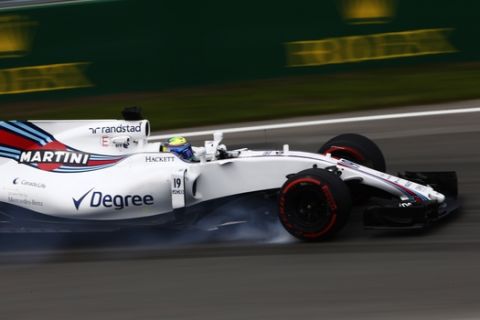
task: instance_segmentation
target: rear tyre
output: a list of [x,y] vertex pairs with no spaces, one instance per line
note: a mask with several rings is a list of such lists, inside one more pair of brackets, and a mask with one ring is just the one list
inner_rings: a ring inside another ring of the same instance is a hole
[[279,213],[280,221],[288,232],[300,240],[309,241],[316,241],[325,240],[333,236],[344,226],[348,219],[352,205],[349,190],[345,183],[335,174],[325,170],[317,169],[309,169],[300,172],[292,176],[285,182],[280,191],[279,204]]
[[330,153],[334,158],[343,158],[362,165],[382,172],[386,172],[386,163],[383,154],[378,146],[370,139],[362,135],[349,133],[350,134],[342,134],[335,137],[328,141],[319,149],[319,153],[324,154]]

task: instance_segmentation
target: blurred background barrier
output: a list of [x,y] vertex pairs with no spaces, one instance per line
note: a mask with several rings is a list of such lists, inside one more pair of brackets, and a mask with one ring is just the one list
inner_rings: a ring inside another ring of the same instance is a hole
[[228,1],[212,0],[183,2],[170,0],[52,1],[27,1],[3,1],[4,7],[0,9],[0,101],[5,103],[132,92],[153,92],[178,88],[235,83],[260,79],[361,72],[394,68],[400,73],[405,68],[427,65],[446,66],[452,63],[477,61],[480,51],[478,39],[480,2],[471,0],[322,0],[272,1]]

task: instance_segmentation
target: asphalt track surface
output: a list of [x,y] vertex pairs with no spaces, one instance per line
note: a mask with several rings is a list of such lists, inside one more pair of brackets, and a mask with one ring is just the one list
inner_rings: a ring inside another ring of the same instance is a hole
[[[22,238],[7,236],[0,237],[0,319],[329,319],[480,319],[480,172],[478,168],[480,161],[480,113],[377,121],[236,134],[226,137],[226,144],[259,148],[281,148],[282,144],[289,143],[292,149],[316,151],[323,141],[337,134],[351,132],[363,133],[375,140],[384,151],[389,172],[409,170],[456,170],[459,176],[462,212],[427,232],[375,232],[362,230],[361,215],[355,214],[339,236],[327,243],[307,244],[297,242],[282,234],[266,239],[248,233],[232,235],[220,240],[193,234],[176,240],[175,235],[164,238],[137,234],[103,236],[92,240],[92,236]],[[447,105],[397,109],[390,112],[480,106],[479,100]],[[347,115],[360,115],[386,112],[375,111]]]

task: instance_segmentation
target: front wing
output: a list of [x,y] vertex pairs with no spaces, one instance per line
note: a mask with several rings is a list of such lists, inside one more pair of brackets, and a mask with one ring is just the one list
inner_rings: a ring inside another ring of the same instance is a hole
[[415,182],[431,186],[436,190],[444,194],[446,198],[442,204],[435,201],[407,202],[403,202],[398,200],[377,200],[375,204],[367,208],[364,213],[364,226],[368,229],[421,229],[429,226],[433,223],[442,219],[457,211],[460,207],[459,203],[457,199],[458,193],[458,186],[457,177],[455,172],[407,172],[404,174],[399,174],[399,176]]

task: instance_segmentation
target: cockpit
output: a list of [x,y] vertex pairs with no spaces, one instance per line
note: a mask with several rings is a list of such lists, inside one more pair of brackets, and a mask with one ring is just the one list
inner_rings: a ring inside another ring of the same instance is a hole
[[205,145],[202,147],[194,147],[188,142],[186,138],[179,136],[170,137],[167,142],[162,144],[160,147],[160,152],[169,152],[174,154],[184,161],[193,162],[202,162],[218,160],[238,157],[241,151],[228,151],[225,145],[220,143],[223,139],[223,134],[220,132],[215,132],[213,140],[205,141]]

